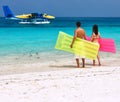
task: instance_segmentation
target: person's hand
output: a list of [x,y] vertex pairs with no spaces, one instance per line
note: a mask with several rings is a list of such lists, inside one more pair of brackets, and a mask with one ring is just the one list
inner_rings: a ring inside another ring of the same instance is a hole
[[71,43],[70,48],[73,48],[73,44],[72,45]]

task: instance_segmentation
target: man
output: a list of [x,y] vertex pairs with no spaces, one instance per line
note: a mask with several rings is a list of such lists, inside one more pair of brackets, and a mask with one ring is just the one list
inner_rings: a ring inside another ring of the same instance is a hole
[[[87,40],[86,39],[86,35],[85,31],[81,28],[81,23],[80,22],[76,22],[77,29],[74,31],[74,37],[72,42],[70,46],[72,48],[75,41],[77,37],[83,39]],[[80,67],[79,58],[81,56],[76,55],[75,59],[76,58],[77,67],[79,68]],[[83,67],[85,67],[85,58],[82,58]]]

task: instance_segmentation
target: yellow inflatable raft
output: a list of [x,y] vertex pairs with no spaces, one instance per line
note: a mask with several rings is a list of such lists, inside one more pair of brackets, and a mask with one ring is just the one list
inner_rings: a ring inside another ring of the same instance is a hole
[[73,37],[72,36],[60,31],[58,37],[55,47],[56,49],[65,51],[79,55],[82,57],[83,55],[86,59],[87,58],[94,60],[95,60],[98,53],[99,47],[99,45],[86,40],[81,39],[77,38],[73,46],[73,48],[70,48],[71,43],[73,39]]

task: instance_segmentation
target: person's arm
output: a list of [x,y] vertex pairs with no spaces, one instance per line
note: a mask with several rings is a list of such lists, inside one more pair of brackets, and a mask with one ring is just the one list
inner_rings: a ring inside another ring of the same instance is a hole
[[92,33],[91,42],[93,42],[94,37],[94,33],[93,35]]
[[99,38],[101,38],[100,32],[99,34]]
[[77,37],[77,32],[75,30],[74,35],[72,42],[70,46],[72,48],[75,41]]
[[84,39],[87,40],[86,33],[84,31]]

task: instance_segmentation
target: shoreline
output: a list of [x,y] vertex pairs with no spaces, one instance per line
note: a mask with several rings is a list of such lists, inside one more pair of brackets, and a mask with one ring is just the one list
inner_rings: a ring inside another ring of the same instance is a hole
[[[74,55],[72,54],[60,54],[62,55],[58,54],[60,55],[51,55],[47,56],[47,57],[43,55],[43,57],[41,57],[37,55],[27,56],[29,55],[25,56],[14,56],[10,57],[0,58],[0,76],[2,75],[15,74],[19,74],[33,72],[43,72],[59,70],[63,70],[76,69],[76,63],[74,57]],[[99,67],[111,67],[120,66],[120,59],[119,61],[120,56],[119,53],[115,54],[107,53],[100,53],[101,57],[101,64],[103,64]],[[92,66],[92,60],[88,59],[86,59],[86,67],[84,69],[97,67],[99,66]],[[97,65],[97,61],[96,59],[96,63]],[[83,69],[82,67],[81,69]]]

